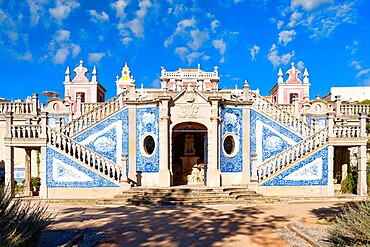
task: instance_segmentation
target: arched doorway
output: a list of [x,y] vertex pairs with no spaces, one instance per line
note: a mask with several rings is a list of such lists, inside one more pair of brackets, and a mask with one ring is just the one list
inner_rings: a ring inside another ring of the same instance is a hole
[[205,184],[207,157],[207,128],[202,124],[194,122],[184,122],[173,127],[172,132],[172,160],[173,182],[173,186],[197,184]]

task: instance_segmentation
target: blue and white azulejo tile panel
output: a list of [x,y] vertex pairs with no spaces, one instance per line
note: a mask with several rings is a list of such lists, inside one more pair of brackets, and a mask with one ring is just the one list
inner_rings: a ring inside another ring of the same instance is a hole
[[[137,128],[136,137],[136,148],[137,152],[136,165],[136,169],[138,172],[151,173],[159,172],[159,114],[159,110],[158,106],[154,107],[142,108],[137,108],[136,113],[136,124]],[[153,153],[150,157],[143,153],[143,138],[148,135],[152,136],[155,142],[155,147]]]
[[269,158],[274,156],[285,150],[291,146],[301,141],[303,139],[291,131],[274,121],[253,109],[251,109],[250,114],[250,144],[251,154],[257,154],[258,162],[260,164]]
[[[243,168],[243,156],[242,152],[243,142],[243,135],[242,110],[234,107],[221,107],[220,112],[221,122],[220,149],[220,166],[221,172],[242,172]],[[232,157],[226,154],[224,150],[223,143],[224,138],[229,135],[232,135],[235,140],[235,147],[237,149]]]
[[114,115],[110,116],[105,120],[74,138],[78,142],[88,148],[93,150],[108,159],[119,164],[121,159],[121,154],[128,154],[128,109],[123,109],[123,110]]
[[80,188],[101,187],[118,187],[118,186],[105,178],[96,173],[92,170],[88,169],[82,165],[68,158],[64,155],[58,152],[51,148],[47,147],[46,174],[47,183],[47,187],[63,188],[64,187]]
[[262,186],[323,186],[328,184],[328,147],[325,147],[297,164],[262,184]]

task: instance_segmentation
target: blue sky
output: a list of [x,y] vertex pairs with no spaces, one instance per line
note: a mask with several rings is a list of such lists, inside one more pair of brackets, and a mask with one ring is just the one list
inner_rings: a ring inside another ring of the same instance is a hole
[[242,87],[244,80],[249,79],[251,89],[259,88],[262,95],[268,95],[270,89],[275,85],[279,67],[285,72],[290,68],[290,63],[294,62],[299,69],[308,68],[311,84],[310,99],[314,98],[316,94],[323,96],[328,93],[331,86],[343,86],[370,85],[370,2],[363,0],[279,0],[226,0],[216,1],[194,0],[112,0],[108,1],[74,0],[0,0],[0,59],[1,85],[0,96],[9,99],[25,98],[35,92],[41,94],[42,91],[57,91],[63,95],[64,72],[68,65],[73,69],[82,60],[91,73],[93,65],[97,66],[99,82],[107,89],[107,99],[115,96],[115,76],[120,74],[123,65],[127,60],[139,88],[141,83],[146,87],[158,87],[161,65],[169,72],[186,67],[196,68],[198,63],[204,71],[213,71],[213,66],[218,66],[221,79],[220,88]]

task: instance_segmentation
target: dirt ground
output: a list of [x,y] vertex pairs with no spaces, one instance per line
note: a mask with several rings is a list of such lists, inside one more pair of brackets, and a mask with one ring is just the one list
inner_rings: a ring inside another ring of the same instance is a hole
[[333,219],[334,215],[338,213],[343,203],[333,202],[307,203],[287,203],[232,205],[187,206],[140,206],[98,205],[91,203],[50,203],[47,210],[56,215],[54,221],[42,236],[39,246],[60,246],[68,243],[77,242],[76,246],[167,246],[230,246],[234,247],[243,246],[292,246],[276,233],[290,223],[299,222],[308,227],[323,228],[327,227],[319,222],[327,222]]

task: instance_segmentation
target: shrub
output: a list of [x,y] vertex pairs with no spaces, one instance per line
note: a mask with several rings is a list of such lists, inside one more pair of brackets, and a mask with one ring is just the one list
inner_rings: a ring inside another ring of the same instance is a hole
[[39,203],[33,205],[29,202],[25,203],[18,199],[12,198],[7,189],[1,186],[0,191],[0,246],[37,246],[41,233],[51,222],[51,214],[46,212],[47,208]]
[[329,231],[330,235],[330,239],[333,245],[338,246],[370,246],[370,201],[366,201],[361,203],[357,203],[353,206],[346,206],[342,208],[343,210],[336,218],[333,227]]
[[343,193],[352,194],[356,194],[357,190],[357,175],[358,173],[356,168],[352,168],[352,171],[349,171],[346,178],[342,181],[341,186],[341,192]]

